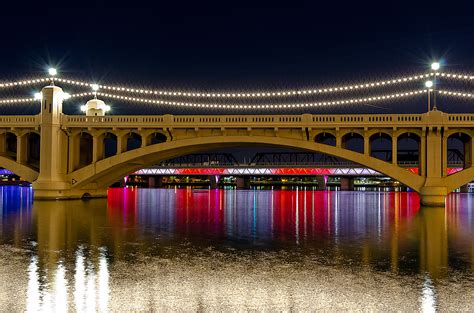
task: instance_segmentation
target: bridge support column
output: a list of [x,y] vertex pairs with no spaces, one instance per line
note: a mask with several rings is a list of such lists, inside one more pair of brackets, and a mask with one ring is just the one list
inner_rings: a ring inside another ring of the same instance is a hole
[[219,175],[211,175],[210,177],[209,175],[210,188],[213,189],[217,189],[218,187],[219,179]]
[[68,153],[68,136],[61,128],[62,99],[63,95],[62,89],[56,86],[47,86],[42,89],[42,98],[40,118],[41,118],[41,130],[40,149],[41,153],[39,174],[37,180],[32,183],[35,199],[61,199],[80,198],[86,196],[94,197],[107,195],[107,190],[97,188],[95,184],[86,185],[83,189],[71,189],[76,181],[68,181],[66,178],[68,167],[67,157]]
[[447,146],[447,138],[444,136],[443,135],[442,142],[442,177],[448,176],[447,175],[447,165],[448,161],[447,154],[448,149]]
[[237,177],[236,180],[236,187],[239,189],[249,189],[250,187],[250,177],[248,176],[244,176],[242,177]]
[[68,137],[68,172],[72,172],[78,167],[79,161],[79,148],[80,150],[79,143],[79,136],[76,134],[70,134]]
[[426,131],[423,130],[423,134],[420,141],[419,146],[419,175],[424,176],[426,176],[426,159],[427,154],[426,139],[426,134],[425,136]]
[[21,164],[26,164],[28,160],[28,136],[27,134],[17,135],[17,162]]
[[104,154],[103,141],[103,135],[94,135],[93,138],[93,146],[92,163],[94,163],[102,159]]
[[396,137],[392,137],[392,164],[397,165],[398,163],[398,138]]
[[326,185],[327,177],[323,176],[316,176],[316,178],[318,185],[317,190],[326,190]]
[[161,188],[162,186],[162,177],[160,176],[149,176],[148,179],[148,188]]
[[1,133],[0,136],[0,156],[5,156],[7,153],[6,137],[6,133]]
[[364,152],[362,152],[366,155],[370,155],[371,151],[370,150],[370,137],[366,134],[365,133],[364,140]]
[[467,144],[465,146],[465,167],[467,168],[473,166],[474,166],[474,140],[471,138]]
[[422,206],[435,207],[443,207],[445,206],[446,198],[448,194],[448,191],[446,187],[438,186],[425,186],[427,187],[422,187],[419,193],[420,197],[420,201]]
[[127,141],[128,139],[127,134],[129,133],[117,132],[116,137],[117,135],[117,154],[119,154],[125,151],[126,151],[127,145]]
[[353,191],[354,189],[354,178],[352,177],[341,177],[340,180],[340,190],[343,191]]

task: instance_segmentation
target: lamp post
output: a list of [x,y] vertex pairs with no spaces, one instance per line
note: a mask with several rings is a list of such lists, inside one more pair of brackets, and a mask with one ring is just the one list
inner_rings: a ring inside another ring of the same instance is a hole
[[425,87],[428,88],[428,112],[430,112],[431,108],[430,98],[433,85],[433,81],[430,80],[425,82]]
[[436,78],[437,72],[440,68],[440,63],[438,62],[434,62],[431,64],[431,68],[433,72],[434,70],[433,81],[433,110],[437,111],[436,96]]

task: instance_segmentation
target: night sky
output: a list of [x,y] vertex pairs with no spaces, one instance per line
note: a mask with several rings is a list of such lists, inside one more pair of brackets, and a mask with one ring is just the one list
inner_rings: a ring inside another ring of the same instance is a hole
[[[474,74],[474,20],[472,16],[459,16],[473,11],[457,6],[457,16],[449,16],[448,10],[436,10],[439,15],[433,15],[421,5],[381,7],[371,6],[358,8],[348,7],[343,3],[323,4],[315,2],[283,5],[276,2],[267,5],[249,6],[239,2],[232,2],[226,7],[213,3],[197,2],[191,6],[184,2],[154,2],[154,6],[132,7],[133,2],[108,4],[104,2],[89,3],[87,7],[69,6],[65,2],[52,8],[45,2],[19,8],[3,7],[0,13],[1,43],[0,81],[42,76],[50,64],[57,67],[62,77],[92,81],[97,83],[140,87],[207,91],[248,90],[272,90],[328,86],[385,79],[427,71],[432,60],[441,60],[444,70]],[[383,102],[376,108],[362,105],[340,106],[306,111],[316,113],[423,112],[427,98],[420,96],[415,99]],[[103,99],[113,107],[114,114],[179,114],[220,113],[215,111],[185,110],[162,106],[125,103]],[[440,109],[450,112],[473,112],[473,101],[439,97]],[[0,110],[2,114],[33,113],[38,111],[37,104],[3,106]],[[13,90],[0,90],[2,97],[30,96],[42,86]],[[79,114],[79,107],[88,99],[74,99],[65,104],[65,113]],[[473,83],[456,83],[453,89],[472,92]],[[407,89],[423,89],[422,82],[416,82]],[[278,113],[304,113],[297,110],[287,110]],[[440,82],[441,87],[450,87],[450,82]],[[338,95],[343,98],[352,96]]]

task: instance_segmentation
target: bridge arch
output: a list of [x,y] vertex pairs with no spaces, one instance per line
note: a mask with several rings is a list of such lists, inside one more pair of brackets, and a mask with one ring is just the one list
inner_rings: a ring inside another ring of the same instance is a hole
[[98,188],[106,188],[121,178],[141,168],[155,164],[161,161],[187,154],[202,152],[211,149],[236,147],[244,145],[249,146],[253,145],[262,146],[277,146],[285,148],[292,148],[321,153],[343,158],[370,168],[393,178],[417,191],[423,186],[424,178],[397,166],[364,154],[341,148],[315,142],[289,138],[260,136],[212,136],[206,137],[192,138],[170,141],[159,144],[147,146],[119,154],[97,162],[68,174],[68,179],[75,182],[73,188],[86,188],[89,184],[93,184]]
[[[381,132],[376,132],[369,136],[369,155],[376,158],[387,162],[392,161],[392,150],[393,146],[392,143],[393,139],[390,133],[383,131],[379,131]],[[382,151],[384,147],[387,152]]]
[[314,136],[314,141],[317,143],[325,144],[327,145],[336,146],[337,141],[336,136],[333,132],[321,132]]
[[359,131],[349,131],[347,132],[341,136],[341,144],[343,148],[352,151],[357,152],[362,154],[364,153],[365,143],[364,145],[365,138],[363,132]]

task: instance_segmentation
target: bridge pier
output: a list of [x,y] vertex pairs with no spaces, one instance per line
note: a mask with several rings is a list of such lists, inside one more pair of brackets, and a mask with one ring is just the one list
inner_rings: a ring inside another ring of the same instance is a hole
[[433,207],[445,207],[446,198],[448,194],[447,188],[442,186],[426,186],[422,187],[419,193],[420,198],[420,202],[422,206]]
[[326,177],[324,176],[316,176],[316,178],[318,185],[317,190],[325,190],[326,188]]
[[340,180],[340,190],[343,191],[353,191],[354,189],[354,178],[352,177],[341,177]]
[[250,187],[250,177],[248,176],[244,176],[242,177],[237,177],[236,180],[236,187],[239,189],[249,189]]

